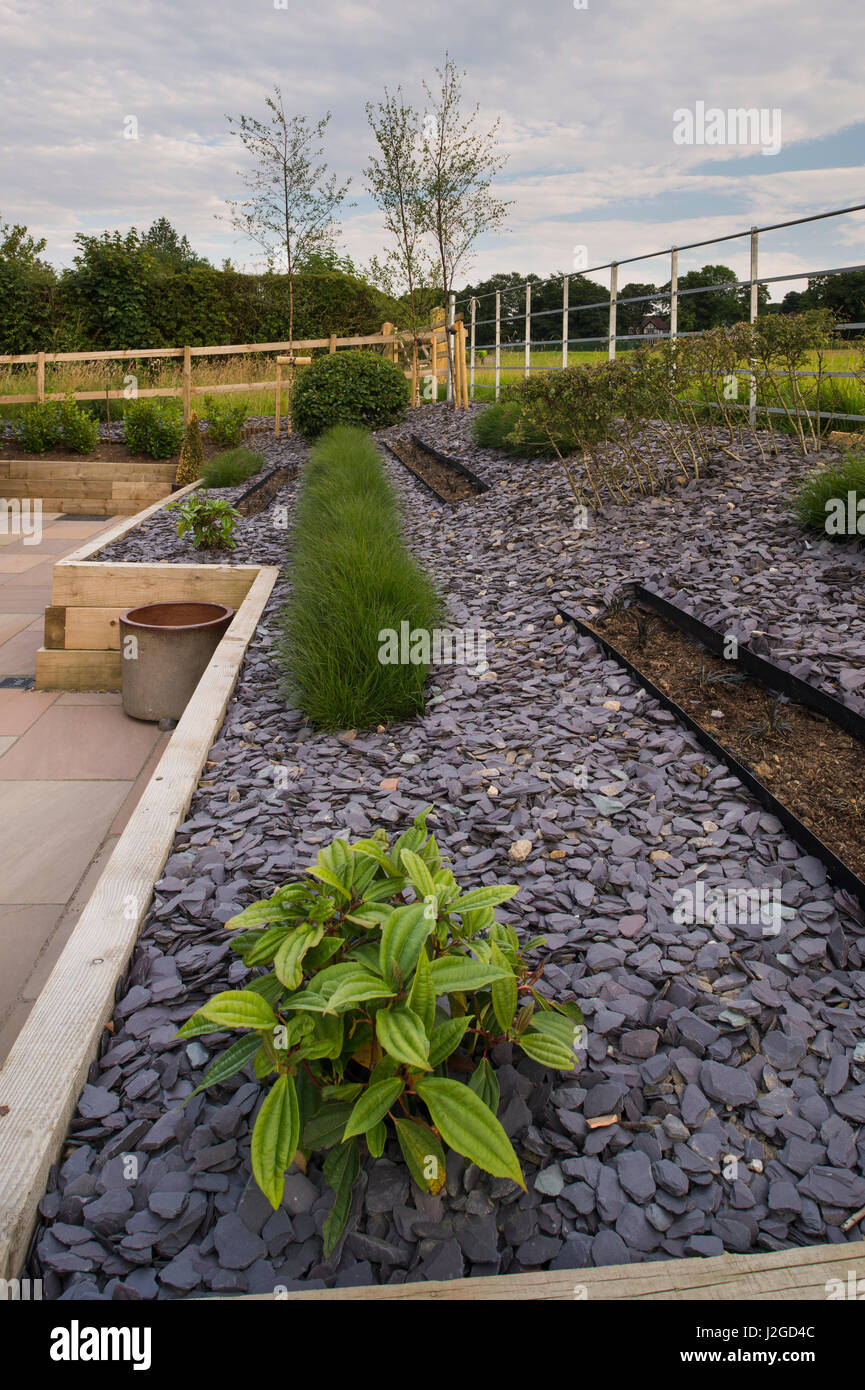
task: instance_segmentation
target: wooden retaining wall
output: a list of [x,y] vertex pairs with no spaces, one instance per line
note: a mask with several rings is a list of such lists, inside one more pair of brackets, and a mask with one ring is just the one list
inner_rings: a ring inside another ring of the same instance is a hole
[[46,608],[44,645],[36,654],[36,689],[93,690],[120,690],[121,683],[119,616],[131,606],[155,602],[194,600],[224,603],[237,610],[246,598],[261,567],[255,565],[153,564],[97,561],[92,556],[139,526],[170,501],[177,500],[199,485],[197,481],[169,496],[163,494],[157,502],[79,548],[55,564],[51,604]]
[[133,516],[148,504],[164,498],[170,493],[176,470],[175,462],[135,463],[80,459],[55,460],[48,458],[32,459],[0,459],[0,489],[6,498],[40,498],[44,511],[57,511],[74,515]]

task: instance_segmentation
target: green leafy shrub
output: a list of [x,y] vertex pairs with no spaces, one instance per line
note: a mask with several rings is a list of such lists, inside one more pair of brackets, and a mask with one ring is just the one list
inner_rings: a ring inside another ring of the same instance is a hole
[[357,728],[422,712],[427,664],[384,664],[381,659],[381,630],[400,632],[403,620],[414,630],[430,631],[441,623],[442,604],[431,581],[407,551],[401,534],[397,500],[375,446],[366,432],[341,425],[318,440],[306,465],[295,511],[290,555],[291,593],[283,615],[281,658],[286,693],[318,729]]
[[312,438],[337,424],[358,425],[373,429],[393,424],[402,419],[410,397],[410,385],[399,366],[370,351],[345,351],[319,357],[298,374],[293,391],[292,412],[294,422],[301,433]]
[[[432,1194],[446,1181],[446,1146],[490,1173],[525,1186],[517,1156],[498,1118],[499,1086],[489,1055],[496,1043],[509,1040],[547,1068],[573,1071],[582,1017],[576,1005],[552,1005],[537,989],[524,953],[544,943],[537,937],[521,949],[514,928],[496,921],[494,908],[518,892],[512,884],[462,891],[426,826],[427,810],[390,847],[384,830],[351,845],[340,839],[321,851],[301,881],[283,886],[269,899],[252,904],[226,925],[240,933],[231,943],[247,965],[269,968],[243,989],[218,993],[179,1030],[183,1039],[236,1028],[244,1034],[212,1063],[199,1089],[219,1084],[251,1063],[259,1080],[271,1083],[252,1130],[251,1157],[256,1182],[275,1209],[282,1200],[285,1172],[297,1154],[328,1150],[323,1173],[337,1195],[324,1229],[326,1255],[332,1252],[347,1219],[360,1163],[360,1137],[373,1157],[381,1156],[389,1138],[396,1140],[415,1183]],[[448,1076],[458,1055],[460,1081]]]
[[67,448],[83,454],[92,451],[97,445],[99,437],[98,424],[89,412],[77,405],[73,396],[69,395],[63,402],[45,401],[27,408],[19,418],[16,430],[19,444],[27,452],[42,454],[53,448]]
[[189,419],[184,428],[175,478],[175,484],[180,487],[186,486],[202,477],[204,466],[204,458],[199,419],[195,411],[191,411]]
[[205,488],[219,488],[233,486],[261,471],[265,464],[263,455],[241,447],[228,450],[211,458],[204,466],[203,481]]
[[792,510],[800,525],[838,539],[857,540],[865,536],[865,455],[850,453],[838,463],[817,470],[810,474],[792,499]]
[[235,402],[208,395],[203,398],[208,423],[207,436],[209,442],[234,447],[240,443],[243,425],[249,414],[248,406],[242,402]]
[[213,498],[202,490],[190,494],[181,501],[169,504],[165,510],[178,510],[177,533],[179,537],[190,535],[194,548],[218,549],[235,548],[234,530],[242,514],[224,498]]
[[23,450],[30,453],[43,454],[50,449],[60,447],[62,443],[62,426],[59,406],[57,402],[45,401],[29,407],[20,418],[16,429],[18,441]]
[[146,454],[154,458],[168,458],[179,453],[184,433],[184,427],[181,412],[173,401],[163,401],[153,398],[127,402],[124,414],[124,435],[130,451],[136,454]]
[[61,433],[64,446],[78,453],[85,454],[96,448],[99,440],[99,430],[97,421],[88,410],[79,407],[74,398],[70,394],[59,407]]

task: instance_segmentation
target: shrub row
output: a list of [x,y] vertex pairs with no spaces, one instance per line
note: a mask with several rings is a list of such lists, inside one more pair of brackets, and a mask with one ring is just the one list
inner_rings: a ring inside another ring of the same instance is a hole
[[353,728],[413,716],[424,709],[425,664],[381,664],[381,630],[398,631],[405,620],[412,630],[431,630],[440,622],[441,602],[431,581],[406,550],[401,533],[396,496],[384,472],[382,461],[370,437],[359,429],[343,426],[331,430],[317,443],[306,466],[295,511],[290,546],[291,594],[284,611],[281,659],[286,693],[318,729]]

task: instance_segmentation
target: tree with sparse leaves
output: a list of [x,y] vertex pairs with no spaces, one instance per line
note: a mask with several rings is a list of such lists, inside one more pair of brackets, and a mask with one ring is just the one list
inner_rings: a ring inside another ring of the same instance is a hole
[[[436,246],[446,305],[458,271],[463,269],[479,236],[501,227],[510,204],[498,198],[492,191],[492,180],[505,164],[505,157],[497,153],[498,119],[487,132],[478,128],[479,105],[466,116],[462,109],[462,85],[464,76],[446,53],[444,67],[436,70],[438,81],[435,91],[423,83],[430,105],[423,119],[422,141],[424,169],[423,202],[425,224]],[[454,381],[454,359],[452,334],[446,334],[450,377]]]
[[270,269],[282,262],[289,281],[289,344],[293,344],[294,318],[294,275],[312,257],[328,251],[336,234],[335,219],[348,191],[350,180],[342,185],[321,160],[323,135],[331,118],[330,112],[313,125],[302,115],[287,116],[280,87],[275,85],[272,94],[264,99],[270,118],[263,121],[251,116],[227,117],[232,131],[253,161],[253,168],[242,175],[249,191],[245,199],[229,200],[233,225],[263,249]]

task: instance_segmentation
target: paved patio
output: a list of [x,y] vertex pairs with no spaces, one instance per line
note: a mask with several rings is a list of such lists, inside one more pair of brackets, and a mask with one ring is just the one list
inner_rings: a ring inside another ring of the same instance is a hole
[[[119,693],[76,693],[0,688],[0,823],[3,827],[3,853],[0,859],[0,1064],[4,1059],[73,928],[168,739],[154,726],[125,717]],[[44,608],[50,603],[53,563],[117,522],[118,518],[61,520],[56,514],[44,513],[42,537],[37,545],[0,532],[0,677],[34,677],[36,652],[43,642]]]

